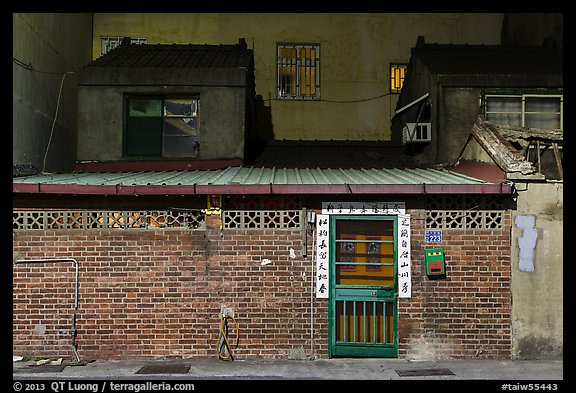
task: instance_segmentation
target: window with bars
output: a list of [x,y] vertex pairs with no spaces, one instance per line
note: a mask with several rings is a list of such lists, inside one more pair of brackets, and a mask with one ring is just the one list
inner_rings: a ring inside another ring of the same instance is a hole
[[[101,37],[101,56],[120,45],[122,41],[125,37],[111,36]],[[130,43],[135,44],[147,44],[147,38],[143,37],[130,37]]]
[[403,85],[408,65],[406,64],[392,63],[394,64],[390,64],[390,93],[400,93]]
[[484,94],[482,103],[486,120],[503,125],[531,128],[563,130],[563,95],[543,94]]
[[285,99],[297,99],[320,100],[320,46],[317,44],[277,44],[277,86],[278,98]]

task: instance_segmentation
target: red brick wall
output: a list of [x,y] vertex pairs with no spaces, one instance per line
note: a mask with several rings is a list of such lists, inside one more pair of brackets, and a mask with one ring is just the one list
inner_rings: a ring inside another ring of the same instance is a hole
[[[300,230],[221,230],[213,215],[208,218],[207,230],[146,230],[22,231],[14,232],[15,259],[73,257],[79,262],[79,307],[77,315],[78,352],[82,358],[170,358],[218,356],[217,347],[221,304],[233,308],[240,330],[239,346],[233,351],[236,358],[261,357],[288,357],[296,353],[310,354],[311,257],[301,257],[302,234]],[[71,342],[72,315],[74,310],[74,267],[69,263],[15,264],[13,270],[13,299],[14,303],[13,354],[73,357]],[[327,354],[326,299],[314,299],[314,352]],[[295,250],[297,257],[293,259],[289,256],[290,247]],[[263,258],[271,259],[272,263],[261,265]]]
[[[217,357],[219,314],[222,305],[233,308],[240,327],[240,342],[234,354],[237,359],[258,357],[285,358],[300,353],[310,356],[311,346],[316,355],[328,357],[327,299],[314,299],[312,343],[310,325],[312,259],[301,257],[302,235],[300,230],[221,230],[216,216],[208,216],[206,229],[50,231],[15,231],[13,242],[16,259],[73,257],[79,262],[79,308],[77,312],[77,333],[78,353],[85,359]],[[511,354],[510,218],[507,214],[504,230],[444,230],[442,243],[438,245],[424,244],[424,210],[412,210],[412,298],[399,300],[398,331],[400,357],[429,358],[509,358]],[[66,263],[16,264],[13,268],[13,354],[73,357],[71,328],[74,309],[74,265]],[[426,277],[423,262],[424,248],[443,247],[446,255],[447,275],[445,279],[431,280]],[[289,258],[290,247],[296,251],[296,258]],[[269,259],[271,263],[262,265],[263,259]]]
[[[510,240],[511,220],[509,210],[504,215],[504,228],[500,230],[443,230],[443,242],[439,244],[424,243],[424,211],[411,211],[412,269],[412,298],[399,300],[399,356],[419,358],[511,358],[512,341],[511,322],[511,269]],[[432,280],[425,275],[424,252],[426,248],[443,248],[445,253],[446,279]]]

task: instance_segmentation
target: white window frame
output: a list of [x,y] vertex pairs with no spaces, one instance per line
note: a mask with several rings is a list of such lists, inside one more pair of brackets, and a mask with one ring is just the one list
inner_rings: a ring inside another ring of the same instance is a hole
[[[521,127],[526,127],[526,114],[530,114],[555,115],[559,115],[560,130],[563,130],[563,94],[484,94],[484,113],[487,120],[490,121],[489,116],[491,114],[513,114],[520,115],[521,121]],[[526,112],[526,98],[541,98],[560,99],[560,112]],[[488,101],[491,97],[498,98],[516,98],[521,99],[521,110],[516,112],[506,111],[488,111]]]

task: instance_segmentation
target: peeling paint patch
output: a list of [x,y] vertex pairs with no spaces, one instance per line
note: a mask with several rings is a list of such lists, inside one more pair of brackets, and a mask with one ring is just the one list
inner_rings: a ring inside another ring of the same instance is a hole
[[518,238],[518,242],[520,250],[519,261],[519,271],[534,272],[534,266],[535,250],[538,233],[534,227],[535,225],[535,217],[527,215],[528,216],[517,216],[515,219],[515,223],[517,227],[523,230],[523,236]]

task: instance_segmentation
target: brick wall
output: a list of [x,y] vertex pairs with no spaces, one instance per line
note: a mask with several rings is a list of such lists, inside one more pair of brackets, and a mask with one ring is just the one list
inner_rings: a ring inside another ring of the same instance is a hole
[[[306,259],[301,256],[302,235],[300,230],[278,230],[220,231],[219,224],[209,217],[206,230],[154,230],[18,231],[14,236],[15,257],[20,259],[72,257],[79,262],[79,307],[77,317],[78,352],[82,358],[171,358],[216,356],[221,305],[233,308],[240,330],[239,347],[233,351],[236,358],[259,357],[287,357],[310,353],[311,256]],[[14,306],[13,348],[14,354],[27,354],[72,357],[71,336],[71,320],[74,309],[74,269],[71,263],[14,264],[13,293]],[[327,353],[326,341],[327,327],[317,321],[327,321],[326,300],[315,300],[314,352]],[[296,251],[296,258],[290,258],[290,247]],[[272,263],[262,265],[263,258],[269,259]]]
[[[313,299],[313,329],[311,333],[311,281],[312,277],[311,240],[308,236],[308,258],[301,257],[302,234],[300,229],[222,230],[217,216],[207,216],[206,227],[201,229],[56,231],[52,230],[15,231],[13,242],[15,259],[75,257],[79,265],[79,304],[76,323],[78,352],[82,358],[88,359],[217,357],[219,314],[222,305],[233,309],[240,328],[239,347],[233,351],[237,359],[258,357],[281,358],[314,354],[327,358],[327,299]],[[412,210],[412,298],[399,300],[398,329],[400,357],[421,358],[509,358],[511,353],[510,220],[507,212],[503,230],[444,230],[442,244],[446,254],[447,274],[446,279],[432,280],[426,277],[423,262],[424,249],[432,246],[424,243],[424,210]],[[72,357],[71,334],[75,292],[74,267],[72,263],[48,263],[44,264],[16,264],[13,268],[13,354]],[[290,248],[294,249],[297,258],[290,258]]]
[[[399,300],[399,355],[413,358],[510,358],[512,341],[511,322],[511,299],[510,212],[505,212],[503,229],[498,230],[456,229],[443,231],[443,241],[439,244],[424,243],[423,211],[412,211],[412,298]],[[425,275],[424,248],[444,248],[446,265],[446,279],[432,280]]]

